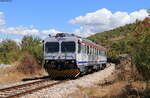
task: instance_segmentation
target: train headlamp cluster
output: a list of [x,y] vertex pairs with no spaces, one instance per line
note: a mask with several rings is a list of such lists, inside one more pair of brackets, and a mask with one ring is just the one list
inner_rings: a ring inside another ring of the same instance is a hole
[[47,64],[49,60],[45,60],[45,61]]
[[51,64],[54,64],[56,62],[52,61],[51,60]]
[[75,60],[70,61],[73,63],[75,63]]
[[53,65],[57,63],[61,63],[68,64],[74,64],[75,62],[75,60],[66,60],[65,62],[65,60],[61,62],[57,61],[59,62],[56,61],[58,60],[55,61],[45,60],[45,63],[53,64]]
[[75,63],[75,60],[71,60],[69,61],[65,61],[65,64],[71,64]]

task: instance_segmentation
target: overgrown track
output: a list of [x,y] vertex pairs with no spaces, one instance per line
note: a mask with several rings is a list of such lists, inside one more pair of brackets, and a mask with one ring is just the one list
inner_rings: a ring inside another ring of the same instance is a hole
[[0,89],[0,98],[5,98],[16,97],[20,96],[34,92],[35,92],[44,88],[50,87],[64,82],[68,80],[57,81],[43,80],[38,80],[40,81],[36,81],[28,83],[15,86],[2,89]]

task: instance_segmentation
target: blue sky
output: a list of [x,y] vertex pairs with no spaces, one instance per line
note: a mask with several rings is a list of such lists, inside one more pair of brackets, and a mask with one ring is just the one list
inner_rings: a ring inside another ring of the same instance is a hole
[[[142,9],[146,9],[150,8],[150,0],[11,0],[11,2],[0,2],[0,12],[2,12],[4,18],[5,24],[1,25],[0,24],[1,28],[20,27],[33,28],[37,29],[38,30],[51,30],[51,29],[63,32],[73,32],[77,29],[82,28],[83,25],[85,30],[85,24],[81,23],[80,25],[79,21],[75,23],[70,23],[69,21],[74,19],[79,16],[84,16],[88,13],[93,13],[99,10],[104,8],[112,12],[110,13],[121,12],[132,13],[132,12],[141,10]],[[7,37],[14,38],[18,38],[22,36],[22,35],[13,34],[8,34]],[[6,35],[4,34],[5,32],[1,33],[0,38],[4,38]],[[102,31],[104,30],[100,30],[98,31]],[[82,17],[85,18],[87,17]]]

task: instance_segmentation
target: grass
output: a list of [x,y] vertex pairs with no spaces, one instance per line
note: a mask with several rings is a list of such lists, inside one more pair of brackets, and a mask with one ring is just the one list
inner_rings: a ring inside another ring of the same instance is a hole
[[113,74],[106,78],[102,81],[101,81],[95,85],[91,87],[84,87],[81,85],[77,85],[78,91],[74,93],[69,95],[72,98],[106,98],[142,98],[150,98],[150,82],[147,82],[143,81],[136,77],[138,74],[136,69],[135,66],[133,66],[130,59],[123,59],[120,64],[116,65],[116,70]]
[[42,67],[40,67],[33,56],[29,54],[26,53],[20,61],[18,62],[13,63],[12,66],[9,67],[5,69],[0,69],[0,85],[4,85],[8,84],[22,81],[24,79],[29,78],[40,77],[45,75],[46,74],[43,68],[42,70]]

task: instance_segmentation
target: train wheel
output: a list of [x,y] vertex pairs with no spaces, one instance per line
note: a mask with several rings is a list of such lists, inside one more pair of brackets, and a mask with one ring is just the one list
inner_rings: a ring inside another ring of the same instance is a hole
[[102,70],[106,68],[106,64],[102,64]]

